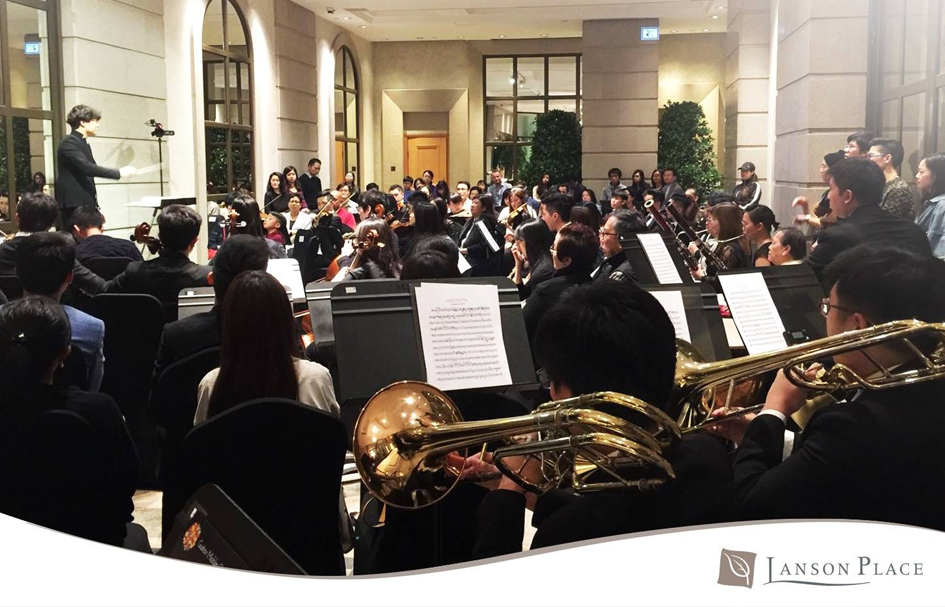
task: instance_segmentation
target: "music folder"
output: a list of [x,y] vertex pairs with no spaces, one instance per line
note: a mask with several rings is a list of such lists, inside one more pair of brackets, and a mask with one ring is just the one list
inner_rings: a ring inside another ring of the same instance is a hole
[[784,326],[785,333],[789,334],[788,345],[821,338],[826,336],[826,322],[820,312],[820,302],[825,295],[822,287],[810,266],[805,264],[774,266],[727,271],[724,273],[741,273],[759,272],[763,275],[776,308]]
[[[691,284],[689,285],[646,285],[641,288],[649,292],[671,292],[676,291],[681,293],[692,343],[708,362],[727,360],[732,358],[719,309],[717,294],[710,286],[703,284]],[[683,337],[677,334],[678,339]]]
[[[637,234],[632,234],[627,237],[620,239],[621,245],[636,275],[639,285],[644,288],[651,286],[671,286],[661,284],[654,268]],[[684,285],[691,285],[695,284],[685,263],[673,240],[665,235],[661,235],[663,242]]]

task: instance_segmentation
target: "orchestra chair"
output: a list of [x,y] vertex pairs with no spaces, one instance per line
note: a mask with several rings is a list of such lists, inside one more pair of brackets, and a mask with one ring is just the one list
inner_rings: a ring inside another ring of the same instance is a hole
[[92,257],[81,262],[86,268],[98,276],[107,281],[112,279],[122,273],[133,260],[126,257]]
[[309,228],[304,230],[299,230],[296,234],[295,242],[293,245],[291,257],[298,261],[302,276],[306,277],[306,258],[310,242],[315,232]]
[[21,298],[23,294],[23,289],[20,279],[14,275],[0,275],[0,291],[2,291],[8,300],[11,301]]
[[344,427],[339,420],[324,412],[291,400],[265,397],[246,402],[215,416],[194,428],[186,437],[179,457],[169,474],[163,497],[163,534],[166,540],[177,514],[192,494],[206,484],[217,484],[275,542],[310,575],[345,575],[345,567],[340,542],[339,500],[346,442]]
[[89,370],[86,366],[81,353],[76,349],[72,349],[70,353],[63,363],[63,366],[56,371],[53,380],[54,385],[68,388],[73,387],[86,392],[89,388]]
[[164,310],[160,301],[152,295],[140,294],[99,294],[92,298],[87,307],[88,313],[105,323],[104,351],[104,374],[100,391],[111,396],[118,404],[137,447],[141,463],[139,471],[139,488],[154,488],[157,456],[157,445],[155,428],[146,409],[150,384],[158,347],[165,323]]
[[214,347],[200,351],[168,366],[162,373],[153,386],[149,401],[149,412],[155,423],[159,450],[158,468],[156,474],[158,486],[164,486],[168,471],[172,466],[182,447],[187,434],[192,428],[197,405],[197,390],[200,382],[206,374],[219,366],[220,348]]

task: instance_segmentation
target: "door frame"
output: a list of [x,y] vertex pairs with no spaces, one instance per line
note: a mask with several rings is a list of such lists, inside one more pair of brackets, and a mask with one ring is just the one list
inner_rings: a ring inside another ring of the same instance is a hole
[[[442,179],[449,184],[449,158],[450,136],[448,132],[424,132],[420,131],[418,132],[404,133],[404,175],[408,174],[409,166],[409,140],[419,138],[444,137],[446,142],[445,153],[446,174]],[[436,179],[433,184],[434,185],[441,179]],[[412,177],[415,179],[421,175],[417,175]]]

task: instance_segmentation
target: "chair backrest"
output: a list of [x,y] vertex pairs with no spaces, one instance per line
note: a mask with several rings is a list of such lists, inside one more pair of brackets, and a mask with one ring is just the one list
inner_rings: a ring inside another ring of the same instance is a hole
[[68,356],[63,363],[63,366],[55,372],[54,379],[54,384],[59,386],[68,387],[75,387],[81,390],[89,390],[89,371],[83,356],[77,349],[73,348]]
[[174,516],[197,489],[209,482],[218,485],[280,546],[311,575],[344,575],[344,564],[339,535],[339,503],[346,442],[344,429],[340,421],[328,414],[291,400],[270,398],[253,400],[233,408],[197,426],[187,435],[178,461],[165,486],[163,509],[164,535],[171,530]]
[[92,272],[105,280],[110,280],[122,273],[133,260],[125,257],[94,257],[85,259],[81,263]]
[[166,481],[166,473],[178,455],[188,432],[193,428],[193,421],[197,404],[197,389],[200,382],[207,373],[219,366],[220,348],[214,347],[196,353],[168,366],[160,376],[151,392],[149,406],[152,418],[156,425],[160,450],[158,474],[159,485]]
[[0,275],[0,289],[9,301],[21,298],[23,293],[22,283],[18,277],[14,275]]
[[157,351],[164,325],[164,313],[162,303],[152,295],[138,294],[101,294],[93,297],[88,306],[88,313],[102,320],[105,324],[104,353],[105,358],[103,379],[100,390],[114,398],[126,420],[129,430],[137,445],[141,462],[139,481],[142,485],[152,486],[155,474],[157,455],[156,436],[154,426],[146,412],[150,383]]
[[307,276],[306,271],[306,259],[309,246],[311,243],[314,233],[313,229],[297,230],[293,246],[291,256],[299,262],[301,272],[303,277]]

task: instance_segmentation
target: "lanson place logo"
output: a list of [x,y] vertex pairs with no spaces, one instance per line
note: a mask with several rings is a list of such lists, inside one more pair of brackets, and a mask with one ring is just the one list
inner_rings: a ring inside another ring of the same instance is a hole
[[[924,576],[924,564],[920,562],[894,561],[885,561],[868,556],[859,556],[846,560],[813,560],[807,561],[783,560],[770,556],[764,556],[758,564],[762,569],[762,585],[785,583],[819,586],[856,586],[869,584],[876,578]],[[757,553],[730,550],[722,548],[720,555],[718,585],[752,588],[755,580]]]

